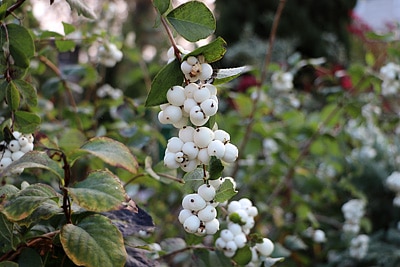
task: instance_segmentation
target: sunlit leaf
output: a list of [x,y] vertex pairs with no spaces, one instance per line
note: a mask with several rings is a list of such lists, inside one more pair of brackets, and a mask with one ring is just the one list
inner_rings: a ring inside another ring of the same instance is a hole
[[106,217],[99,215],[93,215],[85,218],[76,225],[70,224],[63,225],[60,235],[60,241],[68,257],[77,265],[90,267],[107,266],[120,267],[124,266],[126,259],[126,253],[123,238],[118,229]]
[[90,211],[103,212],[115,209],[125,200],[125,192],[118,178],[109,171],[96,171],[90,173],[86,179],[73,185],[73,187],[69,187],[68,190],[76,203],[82,207]]
[[250,70],[250,67],[246,66],[242,66],[242,67],[233,68],[225,69],[220,69],[218,70],[215,78],[213,83],[214,85],[223,84],[228,82],[234,79],[240,75]]
[[67,35],[75,31],[75,26],[74,26],[71,24],[64,22],[62,22],[63,27],[64,31],[64,34]]
[[63,52],[73,51],[75,49],[76,45],[76,43],[74,41],[70,40],[55,40],[55,44],[58,50],[58,51]]
[[196,1],[190,1],[179,6],[167,14],[167,19],[177,32],[188,41],[193,42],[203,39],[211,35],[215,31],[216,25],[215,19],[211,11],[207,7],[204,3]]

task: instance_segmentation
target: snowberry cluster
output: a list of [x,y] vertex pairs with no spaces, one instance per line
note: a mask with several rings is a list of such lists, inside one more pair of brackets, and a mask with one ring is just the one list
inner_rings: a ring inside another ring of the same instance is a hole
[[399,207],[400,205],[400,172],[394,171],[391,175],[387,177],[386,182],[387,187],[391,190],[395,192],[396,194],[395,198],[393,200],[393,205]]
[[389,95],[393,95],[397,93],[399,91],[400,87],[400,65],[396,64],[392,62],[389,62],[389,63],[383,66],[380,70],[380,75],[383,81],[381,86],[382,88],[382,95],[386,96]]
[[230,135],[226,131],[220,130],[214,131],[207,127],[202,127],[194,128],[191,126],[184,126],[179,130],[178,137],[173,137],[168,140],[164,158],[164,165],[169,168],[174,169],[181,167],[182,170],[189,172],[195,169],[200,164],[208,165],[211,155],[228,163],[234,162],[238,156],[238,150],[236,146],[230,143]]
[[198,188],[197,193],[188,194],[183,198],[182,203],[183,208],[180,212],[178,218],[180,222],[188,233],[192,233],[201,236],[208,234],[215,234],[219,229],[219,220],[215,217],[217,216],[217,212],[216,208],[219,203],[214,201],[216,193],[216,189],[213,185],[207,184],[203,184]]
[[342,207],[342,211],[344,215],[345,219],[345,222],[343,226],[343,231],[348,232],[356,234],[360,231],[360,221],[363,216],[364,216],[365,212],[365,205],[366,205],[365,201],[358,199],[352,199],[344,204]]
[[[34,144],[33,145],[34,138],[32,134],[21,134],[20,132],[14,131],[12,134],[14,139],[8,142],[4,141],[0,141],[0,145],[2,148],[0,151],[0,170],[2,170],[9,166],[12,162],[19,159],[26,153],[33,150]],[[16,171],[20,172],[21,170]]]
[[367,255],[369,244],[369,237],[366,235],[362,234],[351,239],[350,244],[349,252],[350,256],[357,259],[361,259],[365,257]]

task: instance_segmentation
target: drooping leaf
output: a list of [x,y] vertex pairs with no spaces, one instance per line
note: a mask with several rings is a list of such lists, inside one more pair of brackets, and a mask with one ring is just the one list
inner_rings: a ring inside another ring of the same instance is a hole
[[175,60],[170,63],[162,68],[155,77],[152,82],[151,89],[146,99],[145,106],[148,107],[154,106],[166,103],[167,99],[166,95],[169,88],[176,85],[181,85],[184,79],[184,75],[180,69],[180,65],[178,60]]
[[243,247],[238,249],[236,252],[236,253],[232,259],[238,264],[241,266],[248,264],[251,261],[252,257],[252,253],[250,247],[246,245],[246,246]]
[[[9,41],[9,51],[14,60],[14,65],[23,68],[29,68],[29,59],[34,56],[35,49],[33,39],[28,30],[22,26],[15,24],[8,24],[0,28],[1,36],[0,42],[2,47],[4,47],[4,42]],[[5,37],[8,36],[8,39]]]
[[9,220],[14,221],[18,221],[23,219],[27,217],[44,202],[50,199],[58,199],[58,195],[54,189],[47,185],[38,183],[29,186],[16,194],[11,196],[1,203],[0,210]]
[[224,167],[222,164],[221,160],[217,158],[214,156],[212,156],[210,160],[208,168],[209,174],[209,179],[211,180],[215,180],[220,178],[222,173],[224,169]]
[[93,267],[104,266],[109,266],[120,267],[124,266],[126,259],[126,253],[123,238],[121,234],[115,226],[105,217],[101,215],[93,215],[85,218],[76,225],[70,224],[63,225],[60,235],[60,241],[67,255],[76,265],[81,266]]
[[215,78],[213,83],[214,85],[223,84],[228,82],[234,79],[240,75],[250,70],[250,67],[246,66],[241,66],[243,67],[232,68],[224,69],[220,69],[218,70]]
[[196,56],[200,55],[204,56],[206,62],[211,63],[219,60],[223,57],[226,52],[226,42],[223,38],[219,37],[214,40],[208,44],[200,47],[196,49],[190,53],[184,56],[184,60],[185,59],[190,56]]
[[134,174],[137,172],[138,167],[138,163],[136,159],[129,149],[122,143],[107,137],[96,137],[91,139],[82,146],[79,150],[84,151],[93,155],[101,159],[105,162],[115,167],[122,168]]
[[47,153],[40,151],[32,151],[27,153],[18,160],[9,165],[9,166],[0,172],[0,177],[7,173],[11,170],[21,168],[37,168],[46,169],[50,171],[56,175],[60,180],[63,180],[64,174],[63,170],[58,163],[48,157]]
[[76,10],[80,16],[81,15],[82,15],[90,19],[96,19],[97,16],[96,15],[93,10],[86,5],[84,1],[80,0],[66,0],[67,2],[70,6],[71,10]]
[[18,79],[12,81],[15,85],[22,97],[23,101],[30,107],[36,107],[37,105],[37,92],[33,85],[23,80]]
[[12,80],[8,85],[6,89],[6,100],[9,107],[11,111],[15,111],[19,109],[20,101],[20,95],[18,90],[14,82]]
[[204,3],[196,1],[190,1],[179,6],[168,13],[166,17],[169,22],[180,35],[187,40],[191,42],[195,42],[201,39],[203,39],[211,35],[215,31],[216,25],[215,19],[211,11],[207,7]]
[[40,124],[41,120],[39,116],[33,113],[25,111],[18,110],[13,114],[15,115],[14,119],[14,125],[18,128],[20,132],[27,133],[31,133],[35,131],[36,131]]
[[237,194],[237,192],[233,183],[229,179],[225,179],[223,183],[221,185],[215,197],[215,201],[218,202],[223,202],[230,199],[231,198],[235,195]]
[[84,208],[90,211],[103,212],[115,209],[125,200],[125,192],[118,178],[109,171],[96,171],[90,173],[86,179],[73,185],[73,187],[69,187],[68,190],[75,202]]
[[170,5],[170,0],[154,0],[153,3],[154,5],[157,9],[161,15],[165,13],[168,9]]

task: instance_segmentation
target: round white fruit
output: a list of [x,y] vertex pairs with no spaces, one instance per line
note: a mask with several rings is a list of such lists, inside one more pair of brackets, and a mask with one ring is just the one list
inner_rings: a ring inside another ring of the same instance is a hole
[[195,215],[191,215],[184,221],[183,226],[186,231],[190,233],[196,233],[198,229],[200,226],[200,219]]
[[214,138],[214,134],[212,130],[206,127],[200,127],[195,130],[193,138],[194,138],[194,143],[200,148],[204,148],[208,146]]
[[186,98],[184,88],[181,86],[172,86],[167,92],[167,99],[169,103],[175,106],[182,106]]
[[204,223],[207,234],[214,235],[219,229],[220,224],[218,219],[215,218],[212,220]]
[[178,217],[179,222],[182,224],[184,223],[186,219],[193,215],[192,211],[188,209],[182,209],[179,214]]
[[197,214],[200,220],[204,222],[208,222],[216,218],[217,212],[215,208],[211,205],[207,205],[205,208],[197,212],[199,213]]
[[213,200],[216,194],[216,191],[214,187],[208,184],[204,184],[200,186],[199,187],[197,191],[197,192],[205,201],[209,201]]
[[255,248],[256,246],[257,251],[264,256],[268,257],[269,256],[270,256],[274,249],[274,245],[272,241],[271,240],[267,238],[263,238],[263,242],[261,243],[256,243]]
[[182,206],[184,209],[188,209],[194,211],[198,211],[206,207],[206,202],[199,194],[195,193],[191,194],[189,194],[184,197],[182,201]]
[[181,140],[185,143],[188,142],[192,142],[195,130],[193,127],[189,126],[183,126],[179,131],[178,135]]

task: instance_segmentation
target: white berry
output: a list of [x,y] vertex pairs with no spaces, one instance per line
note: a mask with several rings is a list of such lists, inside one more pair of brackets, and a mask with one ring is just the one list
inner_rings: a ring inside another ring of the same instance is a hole
[[214,138],[214,134],[212,130],[206,127],[199,127],[201,128],[197,128],[194,133],[194,143],[200,148],[204,148],[208,146],[213,139]]
[[239,201],[234,201],[236,200],[232,201],[228,204],[228,211],[229,213],[233,213],[241,209],[241,203],[240,205]]
[[207,205],[206,207],[198,212],[198,216],[201,221],[206,222],[210,221],[216,218],[217,213],[216,209],[212,206],[211,205]]
[[193,98],[193,93],[197,90],[198,90],[199,87],[200,86],[195,83],[188,83],[190,84],[186,85],[184,89],[185,95],[188,98]]
[[274,249],[274,245],[271,240],[267,238],[263,238],[263,242],[261,243],[256,243],[256,246],[255,246],[258,252],[264,256],[268,257],[269,256],[270,256]]
[[20,145],[18,141],[16,140],[11,140],[8,146],[10,151],[13,152],[19,151],[20,149]]
[[193,95],[193,99],[198,103],[200,103],[210,98],[211,96],[210,91],[207,89],[209,88],[201,87],[194,91]]
[[215,156],[218,158],[222,158],[225,154],[225,146],[221,141],[217,140],[212,140],[214,141],[211,141],[207,148],[208,150],[208,154],[211,156]]
[[245,234],[243,233],[242,233],[235,235],[234,240],[234,241],[238,248],[240,248],[244,247],[247,242],[247,239]]
[[232,240],[234,239],[234,235],[233,234],[230,230],[226,229],[223,229],[220,234],[220,236],[223,240],[227,242]]
[[197,192],[205,201],[209,201],[213,200],[216,194],[216,191],[214,187],[208,184],[204,184],[200,186],[199,187],[197,191]]
[[199,218],[195,215],[191,215],[184,221],[183,226],[186,231],[190,233],[196,233],[199,227],[200,227],[200,223],[201,223]]
[[208,99],[207,99],[202,102],[201,101],[200,107],[203,112],[206,116],[212,116],[216,114],[218,109],[218,103],[214,100],[210,98]]
[[201,64],[201,70],[200,77],[199,77],[202,81],[210,79],[213,73],[213,70],[210,64],[206,63],[202,63],[204,64]]
[[181,108],[173,105],[169,105],[171,106],[166,107],[163,111],[164,116],[166,120],[170,122],[171,124],[174,123],[178,122],[182,117],[182,112]]
[[168,168],[172,169],[176,169],[181,166],[179,164],[176,160],[175,157],[176,153],[168,152],[166,152],[163,161],[164,161],[164,165]]
[[25,153],[21,151],[15,151],[17,152],[13,152],[11,156],[12,160],[15,161],[20,159]]
[[182,170],[186,172],[190,172],[196,169],[198,165],[199,165],[197,160],[190,160],[182,162],[180,166]]
[[12,159],[8,157],[3,157],[0,161],[0,169],[3,169],[7,167],[12,163]]
[[198,159],[201,163],[202,164],[208,165],[210,159],[210,155],[208,154],[208,150],[207,148],[204,148],[200,149],[197,157]]
[[184,88],[181,86],[172,86],[167,92],[167,99],[169,103],[175,106],[182,106],[186,98]]
[[193,127],[189,126],[185,126],[180,129],[178,135],[180,140],[181,139],[184,143],[189,142],[193,142],[193,138],[195,130]]
[[179,214],[178,217],[179,222],[182,224],[183,224],[186,219],[193,215],[192,211],[188,209],[182,209]]
[[184,143],[180,138],[176,137],[173,137],[169,139],[167,144],[167,148],[169,152],[177,153],[177,152],[181,151],[184,144]]
[[212,220],[204,223],[207,234],[214,235],[219,229],[220,224],[218,219],[215,218]]
[[195,193],[191,194],[189,194],[184,197],[182,201],[182,206],[185,210],[186,209],[194,211],[198,211],[206,207],[206,201],[199,195]]
[[230,141],[230,137],[229,133],[225,132],[227,131],[221,130],[220,129],[215,131],[214,132],[215,140],[218,140],[224,143],[225,144]]
[[228,144],[225,144],[225,153],[222,159],[224,161],[228,163],[232,163],[237,159],[238,155],[238,148],[234,145],[230,143],[226,143]]

